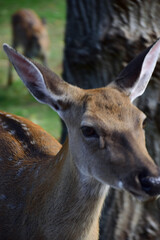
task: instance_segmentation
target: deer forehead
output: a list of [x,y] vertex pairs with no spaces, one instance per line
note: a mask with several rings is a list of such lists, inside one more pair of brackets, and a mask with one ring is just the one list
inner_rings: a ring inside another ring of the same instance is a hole
[[118,124],[118,122],[124,124],[124,122],[133,124],[133,122],[139,124],[145,117],[145,115],[133,105],[130,101],[130,100],[126,94],[115,89],[108,87],[107,88],[88,90],[83,99],[83,104],[82,125],[85,123],[96,124],[100,125],[109,123]]

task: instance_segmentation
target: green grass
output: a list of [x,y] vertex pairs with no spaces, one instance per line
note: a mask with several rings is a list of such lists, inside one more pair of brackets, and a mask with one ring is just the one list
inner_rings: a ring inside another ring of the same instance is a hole
[[8,71],[8,60],[5,54],[2,49],[2,46],[4,42],[11,44],[11,28],[10,23],[11,15],[17,10],[21,8],[30,8],[34,10],[40,17],[45,17],[47,24],[49,32],[50,41],[49,60],[49,68],[56,72],[56,73],[60,75],[62,71],[63,48],[64,46],[64,35],[66,12],[65,0],[23,0],[19,1],[11,0],[0,0],[0,55],[0,110],[23,116],[31,120],[44,128],[48,132],[57,138],[60,138],[61,126],[60,121],[58,115],[51,109],[48,106],[38,103],[30,94],[17,75],[15,71],[13,75],[14,79],[14,83],[11,87],[7,88],[6,87]]

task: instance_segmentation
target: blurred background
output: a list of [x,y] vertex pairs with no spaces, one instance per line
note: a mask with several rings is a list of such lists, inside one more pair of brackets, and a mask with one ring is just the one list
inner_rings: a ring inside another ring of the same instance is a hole
[[[46,105],[39,104],[30,94],[19,78],[14,69],[13,72],[13,84],[7,88],[8,68],[8,60],[4,52],[2,47],[3,43],[12,44],[12,39],[11,18],[12,14],[18,10],[24,8],[31,9],[35,11],[39,17],[45,19],[50,41],[48,55],[48,65],[50,69],[54,70],[57,74],[61,75],[62,71],[62,61],[63,57],[64,37],[65,24],[66,12],[66,4],[65,0],[33,0],[23,0],[19,1],[9,0],[0,0],[0,109],[4,111],[23,116],[31,120],[44,128],[48,132],[55,136],[56,138],[60,139],[61,126],[58,115]],[[23,52],[21,47],[16,48],[21,52]],[[37,58],[36,61],[40,61]]]

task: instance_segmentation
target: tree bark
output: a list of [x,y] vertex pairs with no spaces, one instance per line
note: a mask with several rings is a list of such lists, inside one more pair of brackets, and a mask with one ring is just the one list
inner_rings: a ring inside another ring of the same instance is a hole
[[[155,41],[160,35],[160,19],[159,15],[160,9],[160,4],[159,0],[100,0],[67,0],[67,18],[65,38],[64,60],[63,64],[64,68],[63,75],[65,81],[83,88],[95,88],[104,86],[114,79],[127,63],[133,59],[140,52]],[[100,240],[160,240],[160,207],[155,200],[145,203],[138,202],[127,193],[118,191],[112,189],[106,201],[101,220]],[[155,161],[160,165],[160,72],[159,63],[145,94],[137,100],[135,104],[148,116],[149,121],[146,127],[146,142],[148,150]]]

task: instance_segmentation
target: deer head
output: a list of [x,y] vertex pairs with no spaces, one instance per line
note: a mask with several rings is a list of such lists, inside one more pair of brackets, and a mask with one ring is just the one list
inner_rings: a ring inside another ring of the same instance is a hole
[[160,171],[148,153],[145,144],[145,136],[143,124],[146,118],[145,114],[132,104],[133,100],[142,94],[146,88],[156,64],[160,50],[160,40],[159,40],[133,60],[120,74],[115,81],[105,87],[91,90],[84,90],[66,83],[53,72],[37,63],[34,63],[18,53],[4,43],[4,49],[15,68],[18,74],[33,96],[39,101],[48,105],[55,110],[66,123],[68,129],[69,147],[68,145],[70,158],[79,174],[88,179],[96,181],[102,184],[107,184],[115,188],[123,189],[128,191],[138,198],[146,199],[149,196],[153,196],[160,193]]

